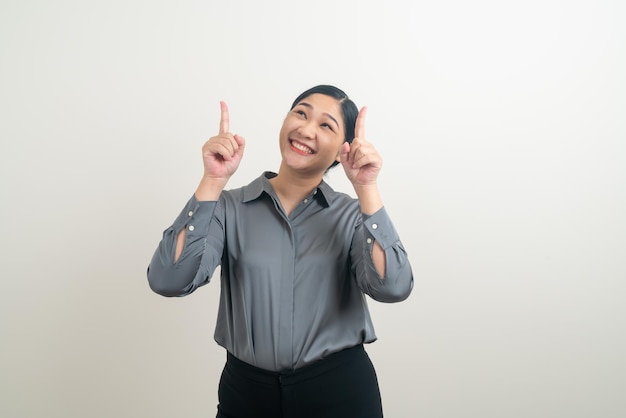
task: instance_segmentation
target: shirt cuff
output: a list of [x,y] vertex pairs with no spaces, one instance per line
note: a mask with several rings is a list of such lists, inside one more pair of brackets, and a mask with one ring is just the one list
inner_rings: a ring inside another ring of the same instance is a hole
[[173,226],[176,231],[186,229],[188,236],[203,236],[207,235],[210,222],[217,203],[217,201],[198,201],[194,195],[190,198],[181,212],[175,221]]
[[369,215],[363,214],[363,222],[366,229],[366,239],[369,244],[371,238],[374,240],[384,249],[391,247],[399,241],[399,236],[393,225],[391,220],[384,207],[373,214]]

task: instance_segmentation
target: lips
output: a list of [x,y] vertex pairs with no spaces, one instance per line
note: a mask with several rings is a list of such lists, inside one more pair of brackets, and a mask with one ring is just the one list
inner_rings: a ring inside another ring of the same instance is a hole
[[310,155],[310,154],[314,154],[314,150],[302,143],[298,142],[294,140],[290,140],[290,145],[296,150],[303,154]]

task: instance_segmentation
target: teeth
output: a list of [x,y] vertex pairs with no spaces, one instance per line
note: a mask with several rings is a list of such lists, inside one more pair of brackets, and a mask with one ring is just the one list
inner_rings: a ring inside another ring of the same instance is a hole
[[313,152],[310,148],[302,144],[296,142],[292,142],[292,146],[297,149],[308,154],[312,154]]

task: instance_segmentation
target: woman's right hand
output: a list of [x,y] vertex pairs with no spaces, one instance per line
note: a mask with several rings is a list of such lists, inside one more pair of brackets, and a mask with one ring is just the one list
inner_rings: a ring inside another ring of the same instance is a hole
[[238,135],[233,135],[229,130],[229,111],[225,102],[220,101],[221,110],[220,127],[218,135],[212,137],[203,145],[202,150],[204,169],[204,177],[211,180],[227,182],[237,169],[242,158],[245,146],[245,139]]

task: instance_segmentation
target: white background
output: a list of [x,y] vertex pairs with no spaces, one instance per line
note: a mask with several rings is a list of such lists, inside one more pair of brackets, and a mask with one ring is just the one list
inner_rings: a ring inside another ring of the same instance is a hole
[[[384,200],[411,258],[416,280],[413,296],[400,304],[369,303],[380,339],[367,348],[377,368],[387,417],[445,418],[586,417],[616,418],[626,416],[626,294],[626,3],[622,1],[339,1],[154,1],[2,0],[0,11],[0,183],[1,187],[0,408],[1,417],[209,417],[215,415],[217,384],[226,354],[212,339],[219,289],[217,279],[187,298],[169,299],[152,294],[144,272],[162,233],[194,191],[201,173],[200,146],[218,130],[220,99],[231,105],[231,130],[248,138],[246,155],[230,186],[244,185],[264,171],[279,168],[278,130],[292,100],[302,91],[318,83],[336,84],[369,109],[365,132],[385,159],[380,179]],[[327,179],[337,189],[352,193],[339,167]]]

